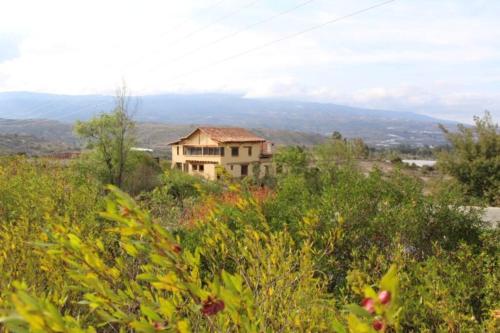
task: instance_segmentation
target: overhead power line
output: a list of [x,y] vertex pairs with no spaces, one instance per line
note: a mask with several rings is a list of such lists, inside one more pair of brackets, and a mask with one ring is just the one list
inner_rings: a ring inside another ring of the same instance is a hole
[[[176,57],[169,60],[170,64],[184,59],[186,57],[206,48],[213,46],[219,43],[234,37],[243,32],[255,27],[269,22],[279,17],[286,15],[307,5],[317,0],[308,0],[303,2],[302,2],[295,6],[259,21],[248,25],[238,30],[223,36],[212,41],[190,50]],[[157,66],[149,67],[146,72],[149,72]]]
[[[256,22],[248,25],[238,30],[191,50],[177,57],[170,60],[171,63],[181,60],[187,56],[206,48],[217,44],[223,41],[234,37],[243,32],[255,27],[269,22],[281,16],[283,16],[301,8],[317,0],[307,0],[296,5],[288,9]],[[242,10],[251,6],[261,0],[256,0],[250,2],[236,10],[219,18],[199,29],[192,32],[176,41],[182,40],[192,36],[196,33],[203,31],[214,24],[222,21],[238,13]],[[96,105],[90,104],[82,107],[74,111],[61,116],[57,119],[62,119],[77,113],[86,108],[93,107],[97,107],[104,104],[100,103]],[[152,66],[144,72],[149,72],[156,67]]]
[[173,78],[175,80],[182,78],[207,69],[221,64],[228,61],[235,59],[248,54],[268,47],[283,41],[291,39],[299,36],[335,23],[369,11],[389,4],[397,0],[388,0],[383,2],[358,10],[337,18],[329,20],[325,22],[294,33],[288,35],[265,43],[246,50],[241,52],[222,59],[208,64],[192,71],[185,73]]
[[[224,58],[210,63],[188,72],[182,74],[172,78],[172,80],[177,81],[183,78],[216,66],[259,50],[264,49],[280,42],[294,38],[338,22],[361,14],[375,9],[389,4],[397,0],[387,0],[370,6],[324,22],[299,31],[262,44]],[[93,105],[91,105],[84,107],[77,111],[78,112]],[[74,114],[72,113],[67,115]]]
[[[229,18],[236,15],[246,9],[252,6],[258,2],[263,0],[253,0],[240,7],[228,13],[223,15],[208,23],[176,39],[169,43],[168,47],[170,48],[194,36],[195,35],[208,29],[216,24],[228,19]],[[141,60],[145,57],[143,56],[135,60],[126,64],[126,66],[137,64]],[[157,49],[149,53],[154,53],[158,51]],[[221,2],[223,1],[219,1],[216,5]],[[185,20],[189,22],[189,19]],[[163,48],[166,45],[162,45]]]
[[[181,37],[176,39],[167,46],[171,47],[187,39],[192,37],[200,32],[204,31],[212,26],[240,13],[242,11],[252,6],[262,0],[253,0],[248,2],[242,6],[230,12],[219,17],[207,24],[199,28],[192,31]],[[84,109],[88,107],[92,107],[94,105],[88,105],[83,107],[72,112],[68,113],[56,118],[56,119],[60,120],[77,113]],[[216,7],[226,0],[222,0],[217,2],[213,5],[202,11],[210,10]],[[137,64],[144,57],[140,57],[131,62],[127,63],[126,66]],[[186,22],[190,19],[186,19],[185,21],[177,26],[178,27],[182,26]],[[100,104],[94,106],[96,107],[100,105]]]

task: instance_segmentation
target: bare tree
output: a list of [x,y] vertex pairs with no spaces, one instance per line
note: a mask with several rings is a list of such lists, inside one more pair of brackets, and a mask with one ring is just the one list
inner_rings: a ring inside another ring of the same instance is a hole
[[122,188],[130,150],[135,142],[135,123],[133,120],[133,115],[137,109],[137,102],[133,107],[130,92],[124,82],[116,91],[114,109],[109,113],[103,113],[86,122],[77,122],[75,128],[76,134],[86,141],[88,148],[92,149],[96,155],[96,163],[101,164],[103,171],[103,181],[117,186]]

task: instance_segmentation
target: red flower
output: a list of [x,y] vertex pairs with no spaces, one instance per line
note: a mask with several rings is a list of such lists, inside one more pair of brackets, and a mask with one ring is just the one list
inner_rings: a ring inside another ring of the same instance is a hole
[[202,314],[207,315],[205,316],[210,316],[214,315],[223,310],[224,310],[225,306],[224,302],[222,300],[218,300],[210,296],[207,299],[202,302],[202,308],[201,310]]
[[384,323],[379,319],[377,319],[373,321],[372,326],[376,331],[379,331],[383,329],[384,327]]
[[362,302],[361,301],[361,306],[367,311],[371,314],[373,314],[375,311],[374,302],[372,298],[364,298]]
[[391,298],[391,293],[388,291],[382,290],[378,295],[379,299],[381,303],[382,304],[386,304],[390,302]]

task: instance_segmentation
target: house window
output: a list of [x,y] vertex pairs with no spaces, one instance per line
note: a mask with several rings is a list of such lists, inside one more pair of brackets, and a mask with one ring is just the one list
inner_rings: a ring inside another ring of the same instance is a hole
[[204,166],[205,165],[201,164],[199,166],[199,171],[202,172],[204,171]]
[[239,147],[231,147],[231,156],[235,157],[239,156]]
[[248,156],[252,156],[252,148],[250,145],[248,148],[247,146],[248,152]]
[[241,164],[241,176],[247,176],[248,174],[248,166],[247,164],[243,164],[242,166]]
[[182,163],[176,163],[176,169],[181,170],[182,168]]
[[180,149],[180,147],[179,146],[175,147],[177,148],[177,155],[179,155]]
[[[224,148],[222,147],[212,147],[192,146],[183,147],[184,155],[193,156],[224,156]],[[178,147],[178,151],[179,153],[179,149]]]
[[197,164],[193,164],[192,166],[192,170],[197,171],[198,169],[198,165]]
[[202,147],[184,147],[184,154],[187,155],[202,155]]
[[216,156],[220,155],[220,148],[218,147],[203,147],[203,155],[209,155]]
[[230,169],[233,170],[234,168],[234,166],[232,165],[230,165]]

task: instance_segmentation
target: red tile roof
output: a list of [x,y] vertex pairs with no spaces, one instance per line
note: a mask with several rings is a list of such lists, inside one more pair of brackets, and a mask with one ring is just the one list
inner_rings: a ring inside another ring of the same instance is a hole
[[243,128],[233,127],[199,127],[188,135],[170,144],[175,144],[189,137],[198,131],[198,130],[208,135],[212,140],[223,143],[228,142],[265,142],[266,139],[259,137],[253,133],[248,130]]
[[257,136],[253,133],[248,130],[243,128],[231,127],[200,127],[199,130],[206,133],[210,138],[216,141],[221,142],[261,142],[266,141],[265,139]]

